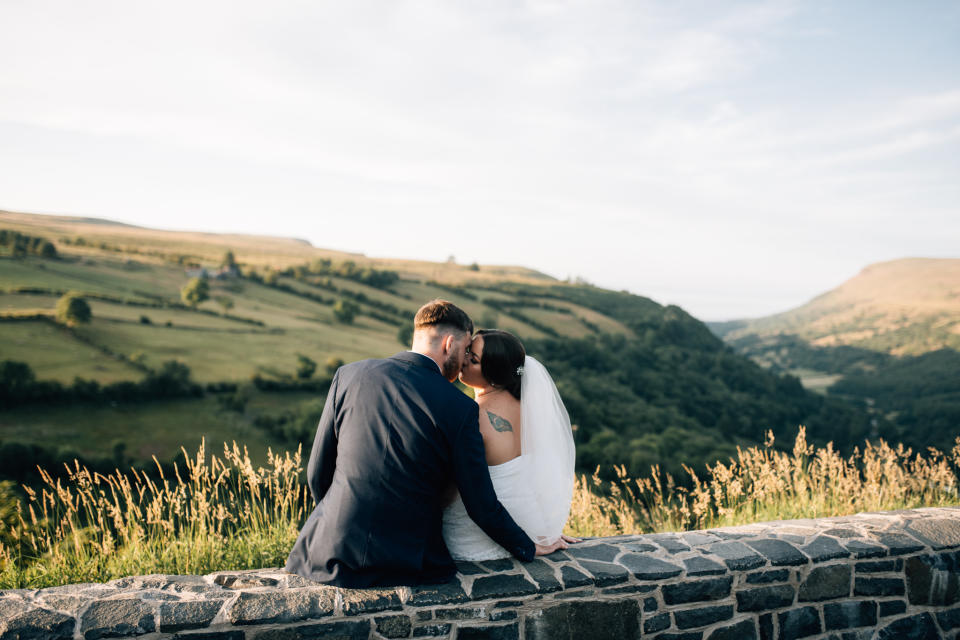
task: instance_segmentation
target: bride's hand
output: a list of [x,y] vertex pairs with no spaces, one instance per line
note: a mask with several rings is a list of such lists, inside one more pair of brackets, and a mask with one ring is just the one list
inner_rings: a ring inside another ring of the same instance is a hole
[[562,534],[561,539],[568,543],[578,543],[582,541],[582,539],[569,536]]
[[548,555],[558,550],[569,548],[567,543],[562,537],[550,545],[543,545],[535,543],[536,553],[535,551],[535,556]]

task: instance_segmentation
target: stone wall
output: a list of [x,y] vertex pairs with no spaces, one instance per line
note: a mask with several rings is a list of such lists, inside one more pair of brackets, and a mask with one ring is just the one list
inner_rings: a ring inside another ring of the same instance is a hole
[[509,560],[462,564],[456,582],[433,587],[350,590],[318,585],[276,569],[193,576],[152,575],[119,579],[106,584],[83,584],[37,590],[0,590],[0,640],[23,639],[175,638],[181,640],[292,640],[318,638],[367,639],[420,637],[505,640],[658,638],[662,640],[721,640],[823,638],[838,640],[960,638],[960,508],[932,508],[816,520],[785,521],[687,533],[628,536],[590,540],[527,565]]

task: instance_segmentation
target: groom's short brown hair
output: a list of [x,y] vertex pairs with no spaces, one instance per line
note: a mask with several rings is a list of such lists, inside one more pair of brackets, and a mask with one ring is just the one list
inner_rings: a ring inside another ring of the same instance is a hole
[[421,307],[417,312],[414,319],[414,329],[419,330],[433,326],[447,326],[472,335],[474,327],[472,320],[464,311],[449,301],[441,299],[434,299]]

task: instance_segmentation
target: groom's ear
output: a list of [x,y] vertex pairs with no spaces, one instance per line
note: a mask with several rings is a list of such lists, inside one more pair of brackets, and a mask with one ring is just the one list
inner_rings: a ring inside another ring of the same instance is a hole
[[443,338],[441,343],[441,347],[444,354],[451,353],[454,348],[456,340],[455,335],[448,333]]

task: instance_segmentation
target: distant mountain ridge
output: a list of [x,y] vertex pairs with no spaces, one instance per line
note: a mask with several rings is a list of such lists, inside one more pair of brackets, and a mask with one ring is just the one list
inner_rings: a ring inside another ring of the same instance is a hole
[[707,323],[714,332],[733,344],[748,336],[764,338],[780,334],[796,336],[816,347],[849,346],[896,355],[917,355],[946,347],[960,349],[960,258],[905,258],[869,265],[848,281],[793,310],[763,318],[720,323]]

